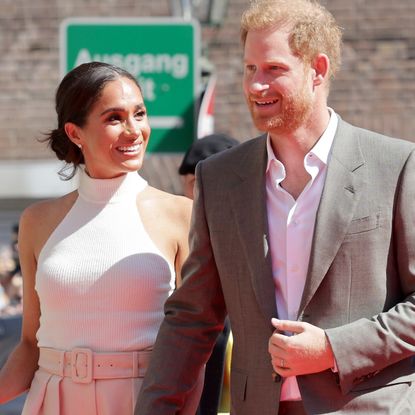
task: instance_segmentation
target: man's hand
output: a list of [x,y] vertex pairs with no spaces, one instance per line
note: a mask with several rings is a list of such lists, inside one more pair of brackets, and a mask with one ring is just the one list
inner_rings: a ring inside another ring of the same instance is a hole
[[[274,318],[270,321],[276,329],[270,338],[269,343],[269,350],[273,367],[276,373],[284,377],[300,375],[320,372],[333,367],[335,362],[333,353],[329,342],[323,330],[308,323],[302,322],[283,320],[279,320]],[[282,332],[291,332],[292,336],[287,335]]]

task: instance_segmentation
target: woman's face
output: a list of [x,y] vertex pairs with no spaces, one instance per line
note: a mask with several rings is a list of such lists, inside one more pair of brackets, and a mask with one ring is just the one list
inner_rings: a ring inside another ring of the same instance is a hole
[[146,110],[141,92],[137,85],[131,80],[127,78],[121,78],[108,82],[103,89],[101,96],[93,106],[84,126],[82,127],[75,126],[78,141],[73,140],[76,144],[80,144],[84,157],[86,170],[91,177],[103,179],[116,177],[126,173],[139,170],[142,166],[145,150],[149,139],[150,131]]

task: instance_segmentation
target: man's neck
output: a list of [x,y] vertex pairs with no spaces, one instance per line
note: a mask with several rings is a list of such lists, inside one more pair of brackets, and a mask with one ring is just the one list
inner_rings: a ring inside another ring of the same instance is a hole
[[307,153],[311,150],[327,128],[330,118],[330,114],[327,108],[326,111],[319,117],[315,117],[312,122],[305,124],[294,131],[286,134],[277,134],[269,132],[271,144],[275,155],[285,167],[286,175],[285,179],[281,182],[281,186],[296,199],[299,196],[311,177],[305,169],[304,163],[304,159]]
[[323,134],[329,123],[330,117],[330,113],[327,107],[326,107],[320,111],[313,111],[313,114],[308,118],[308,122],[306,122],[294,131],[269,131],[270,140],[275,155],[285,166],[288,164],[299,162],[303,165],[303,161],[305,156],[314,146]]

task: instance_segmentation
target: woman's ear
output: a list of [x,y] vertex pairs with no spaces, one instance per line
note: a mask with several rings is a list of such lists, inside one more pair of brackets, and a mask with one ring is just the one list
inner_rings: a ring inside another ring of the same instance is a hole
[[312,67],[314,71],[313,81],[313,85],[315,86],[322,85],[327,80],[329,76],[330,62],[328,56],[322,53],[317,55],[312,64]]
[[81,136],[79,127],[75,124],[71,122],[67,122],[66,124],[65,122],[64,129],[66,134],[71,141],[80,148],[82,148]]

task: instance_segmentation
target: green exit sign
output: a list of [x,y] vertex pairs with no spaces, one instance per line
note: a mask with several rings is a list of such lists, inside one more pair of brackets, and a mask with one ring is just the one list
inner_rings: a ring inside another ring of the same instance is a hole
[[196,124],[199,78],[200,29],[197,21],[186,21],[167,18],[163,19],[141,18],[134,19],[124,18],[115,19],[105,18],[71,18],[63,21],[60,28],[60,59],[62,75],[81,64],[92,61],[106,62],[123,68],[136,77],[142,89],[150,120],[152,132],[147,149],[148,152],[185,152],[196,137]]

